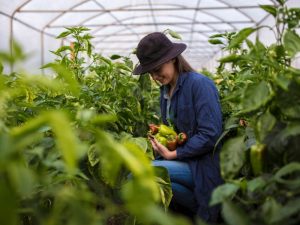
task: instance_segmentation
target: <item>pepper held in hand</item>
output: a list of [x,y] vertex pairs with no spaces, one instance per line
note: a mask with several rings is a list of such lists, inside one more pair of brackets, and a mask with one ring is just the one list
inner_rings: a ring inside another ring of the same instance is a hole
[[159,142],[165,146],[171,151],[177,150],[176,149],[178,145],[180,145],[184,144],[187,140],[187,135],[184,133],[179,133],[177,136],[177,134],[173,129],[173,128],[163,124],[157,125],[153,124],[149,124],[149,134],[154,136],[157,140]]

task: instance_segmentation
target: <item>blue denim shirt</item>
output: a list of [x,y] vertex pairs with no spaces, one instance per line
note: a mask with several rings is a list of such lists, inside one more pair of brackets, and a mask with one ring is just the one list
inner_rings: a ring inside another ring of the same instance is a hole
[[[218,207],[208,207],[211,194],[214,188],[223,183],[220,173],[219,156],[219,148],[213,153],[214,146],[222,132],[222,114],[219,99],[218,92],[212,80],[203,75],[193,72],[187,72],[179,75],[175,89],[171,99],[171,103],[170,107],[174,116],[173,122],[178,132],[184,132],[188,135],[188,140],[184,145],[177,148],[177,156],[178,160],[187,161],[191,169],[195,184],[195,188],[194,192],[198,203],[198,215],[203,219],[207,221],[215,221],[218,213]],[[164,97],[164,86],[162,86],[160,100],[161,112],[163,123],[168,124],[166,116],[167,101]]]

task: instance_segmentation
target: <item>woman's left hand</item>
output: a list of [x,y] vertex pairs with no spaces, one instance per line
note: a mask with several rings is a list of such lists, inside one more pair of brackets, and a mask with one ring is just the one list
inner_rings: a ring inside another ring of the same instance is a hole
[[150,141],[155,152],[162,156],[165,159],[169,160],[176,159],[177,155],[177,151],[176,150],[172,151],[168,150],[169,149],[160,143],[154,138],[152,139],[150,139]]

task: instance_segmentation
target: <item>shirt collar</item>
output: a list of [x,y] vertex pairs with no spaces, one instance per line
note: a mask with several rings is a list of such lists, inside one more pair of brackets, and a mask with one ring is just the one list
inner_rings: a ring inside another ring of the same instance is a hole
[[[188,73],[183,73],[179,75],[177,81],[176,86],[174,92],[176,92],[182,85],[184,81],[188,75]],[[162,92],[165,99],[168,99],[169,98],[168,93],[169,89],[169,85],[163,85],[160,87]]]

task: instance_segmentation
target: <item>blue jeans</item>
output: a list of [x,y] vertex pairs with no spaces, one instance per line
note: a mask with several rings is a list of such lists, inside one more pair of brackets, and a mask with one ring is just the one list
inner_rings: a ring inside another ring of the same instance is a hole
[[194,186],[194,182],[192,176],[191,171],[188,165],[188,163],[180,161],[168,160],[155,160],[152,162],[153,166],[159,166],[163,167],[167,169],[170,177],[172,192],[173,192],[173,196],[172,200],[174,203],[184,207],[186,209],[190,211],[191,213],[196,214],[197,210],[197,203],[193,192]]

